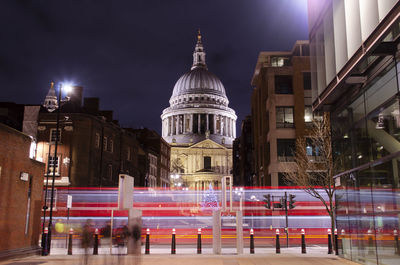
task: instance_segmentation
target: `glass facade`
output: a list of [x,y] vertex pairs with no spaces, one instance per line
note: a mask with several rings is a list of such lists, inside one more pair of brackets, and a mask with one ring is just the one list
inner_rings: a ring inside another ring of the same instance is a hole
[[400,161],[400,132],[398,71],[396,71],[395,63],[391,63],[383,70],[348,103],[338,107],[331,113],[333,148],[335,156],[335,164],[339,167],[338,172],[342,172],[335,177],[336,193],[336,216],[339,239],[339,254],[343,257],[364,264],[400,264],[400,252],[397,234],[400,230],[400,191],[399,187]]

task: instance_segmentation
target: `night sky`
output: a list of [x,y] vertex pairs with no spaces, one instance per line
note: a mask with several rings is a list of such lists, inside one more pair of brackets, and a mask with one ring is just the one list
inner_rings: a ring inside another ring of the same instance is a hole
[[84,97],[100,97],[100,108],[114,110],[114,118],[119,120],[122,126],[135,128],[148,127],[161,133],[161,112],[167,107],[175,83],[181,75],[190,70],[197,31],[201,29],[208,68],[220,78],[225,87],[230,104],[238,116],[238,136],[241,121],[250,111],[251,79],[260,51],[290,50],[297,39],[308,39],[306,0],[131,0],[127,1],[115,0],[106,1],[84,0],[31,0],[0,0],[0,101],[11,101],[22,104],[42,104],[52,80],[56,82],[67,81],[84,87]]

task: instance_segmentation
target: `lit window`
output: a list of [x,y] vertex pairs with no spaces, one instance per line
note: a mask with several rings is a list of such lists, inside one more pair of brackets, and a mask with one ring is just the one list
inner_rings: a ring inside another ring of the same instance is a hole
[[110,139],[109,144],[109,152],[113,153],[113,148],[114,148],[113,144],[113,140]]
[[55,142],[57,138],[58,143],[61,139],[61,132],[59,129],[58,134],[57,136],[56,129],[51,129],[50,132],[50,142]]
[[279,128],[293,128],[294,126],[294,121],[293,116],[294,108],[292,107],[276,107],[276,127]]
[[310,106],[305,106],[305,114],[304,119],[306,123],[308,123],[312,122],[313,118],[312,107]]
[[59,160],[60,160],[58,156],[55,158],[54,156],[50,156],[48,159],[48,169],[47,173],[48,171],[51,175],[53,172],[54,166],[55,168],[55,174],[59,174]]
[[106,151],[107,151],[107,139],[108,141],[107,137],[104,137],[103,140],[103,150]]

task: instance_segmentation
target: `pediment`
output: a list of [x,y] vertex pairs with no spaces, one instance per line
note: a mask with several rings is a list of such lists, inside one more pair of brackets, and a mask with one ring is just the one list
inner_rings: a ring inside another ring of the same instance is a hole
[[211,149],[220,149],[227,150],[228,148],[213,141],[209,139],[206,139],[193,145],[188,148],[192,148]]

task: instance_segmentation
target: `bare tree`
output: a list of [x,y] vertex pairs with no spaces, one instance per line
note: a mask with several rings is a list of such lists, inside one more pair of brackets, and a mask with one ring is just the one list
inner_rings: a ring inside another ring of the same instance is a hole
[[[286,169],[284,175],[285,181],[290,184],[300,186],[307,193],[321,201],[330,217],[331,221],[331,231],[334,232],[335,226],[335,204],[334,200],[335,192],[335,188],[333,176],[337,172],[333,161],[333,157],[331,141],[331,132],[329,114],[325,113],[322,118],[314,120],[312,125],[305,137],[299,137],[296,141],[296,148],[294,152],[295,163],[293,167]],[[313,152],[311,155],[306,149],[307,145],[312,146]],[[322,196],[324,192],[327,196]],[[334,237],[332,236],[332,242],[334,241]]]

